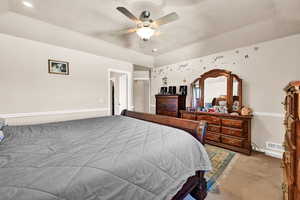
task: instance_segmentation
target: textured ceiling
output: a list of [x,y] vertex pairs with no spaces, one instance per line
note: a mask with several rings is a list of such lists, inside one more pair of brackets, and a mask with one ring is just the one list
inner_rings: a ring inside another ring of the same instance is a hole
[[[146,54],[156,56],[199,42],[205,41],[223,34],[241,29],[248,26],[254,26],[272,20],[272,27],[276,22],[276,27],[281,28],[279,36],[273,28],[266,32],[269,28],[264,26],[264,32],[260,39],[260,30],[258,29],[252,33],[256,35],[254,42],[260,42],[266,40],[266,34],[272,39],[292,34],[299,33],[300,17],[300,0],[26,0],[34,5],[33,9],[26,7],[22,4],[22,0],[9,0],[11,11],[69,29],[127,48]],[[121,5],[126,7],[130,10],[137,16],[144,10],[148,10],[152,13],[151,18],[155,19],[174,11],[181,17],[178,21],[163,26],[159,28],[160,34],[152,38],[150,42],[141,42],[135,34],[129,34],[121,36],[113,36],[109,34],[115,31],[135,26],[136,25],[114,8]],[[238,40],[247,40],[247,38],[226,38],[227,42]],[[159,50],[156,53],[151,51],[155,48]],[[288,23],[290,26],[283,26]]]

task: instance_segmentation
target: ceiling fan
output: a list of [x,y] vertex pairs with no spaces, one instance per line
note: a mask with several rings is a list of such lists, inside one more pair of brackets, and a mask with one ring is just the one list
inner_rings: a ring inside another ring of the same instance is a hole
[[124,30],[118,32],[118,34],[137,33],[138,36],[144,41],[148,41],[155,33],[157,28],[162,25],[175,21],[180,18],[176,12],[173,12],[156,20],[149,19],[151,14],[150,12],[146,10],[141,13],[139,18],[132,14],[129,10],[124,7],[117,7],[117,10],[136,23],[136,27]]

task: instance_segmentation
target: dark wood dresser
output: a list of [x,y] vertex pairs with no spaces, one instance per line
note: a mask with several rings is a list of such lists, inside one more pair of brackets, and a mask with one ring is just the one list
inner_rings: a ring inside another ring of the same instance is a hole
[[181,109],[181,118],[200,121],[203,120],[208,122],[208,128],[206,138],[206,143],[225,148],[242,153],[249,155],[251,154],[252,147],[251,146],[251,122],[252,116],[240,116],[242,115],[237,116],[226,114],[217,113],[197,112],[189,112]]
[[296,81],[288,84],[289,85],[285,88],[286,96],[284,104],[285,110],[285,118],[284,122],[285,128],[285,140],[284,145],[285,151],[283,157],[283,164],[282,162],[284,182],[282,186],[283,191],[284,195],[284,200],[300,200],[300,81]]
[[165,115],[175,117],[180,117],[180,110],[186,109],[186,96],[180,95],[156,95],[156,114],[161,115]]

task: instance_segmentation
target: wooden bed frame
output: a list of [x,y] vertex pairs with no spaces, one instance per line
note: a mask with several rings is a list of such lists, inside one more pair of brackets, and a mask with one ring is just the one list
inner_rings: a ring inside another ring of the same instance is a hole
[[[184,130],[188,132],[193,136],[200,142],[203,144],[205,143],[205,131],[203,132],[207,126],[205,121],[195,121],[177,118],[160,115],[156,115],[152,114],[135,112],[126,110],[123,110],[121,115],[142,120],[156,123]],[[204,200],[207,195],[207,183],[204,177],[205,171],[197,171],[194,176],[189,177],[187,181],[183,186],[181,190],[171,199],[174,200],[183,200],[189,193],[197,200]]]

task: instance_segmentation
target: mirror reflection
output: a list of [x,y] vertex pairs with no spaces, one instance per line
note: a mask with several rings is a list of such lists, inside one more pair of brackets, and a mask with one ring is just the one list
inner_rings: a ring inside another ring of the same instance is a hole
[[207,109],[215,107],[222,107],[224,110],[221,112],[227,112],[227,77],[223,76],[218,76],[220,77],[212,78],[207,78],[205,81],[204,86],[204,105]]
[[233,77],[233,102],[232,111],[238,111],[240,107],[240,103],[239,90],[239,82],[236,77]]
[[200,86],[199,81],[197,81],[193,83],[192,86],[192,97],[193,95],[192,103],[192,107],[194,108],[198,107],[196,106],[199,105],[200,97]]

